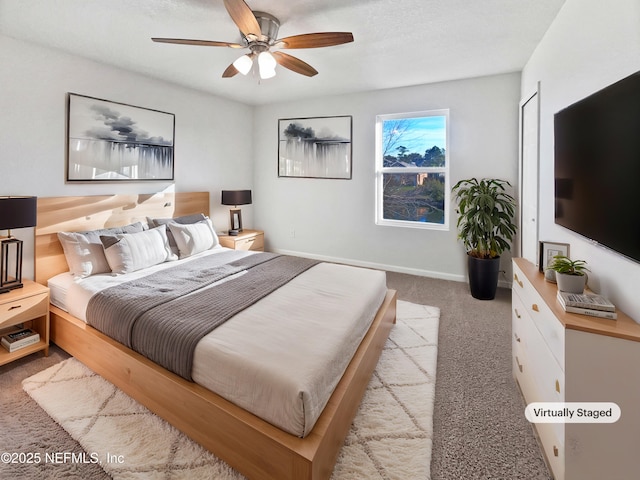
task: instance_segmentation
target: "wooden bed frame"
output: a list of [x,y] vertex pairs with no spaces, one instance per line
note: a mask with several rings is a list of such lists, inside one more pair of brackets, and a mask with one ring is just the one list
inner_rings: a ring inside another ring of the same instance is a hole
[[[396,315],[396,292],[390,289],[369,330],[311,433],[306,438],[298,438],[277,428],[202,387],[168,371],[90,327],[83,322],[58,308],[51,306],[51,338],[53,342],[250,479],[297,480],[328,479],[388,336]],[[47,279],[68,269],[61,246],[56,235],[58,231],[81,231],[122,225],[152,217],[170,217],[209,212],[209,192],[160,194],[39,198],[35,246],[36,268],[35,281],[46,285]]]

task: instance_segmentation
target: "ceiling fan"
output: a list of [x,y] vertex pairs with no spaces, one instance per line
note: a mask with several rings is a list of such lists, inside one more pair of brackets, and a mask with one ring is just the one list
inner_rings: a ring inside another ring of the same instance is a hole
[[251,10],[244,0],[224,0],[225,8],[242,34],[242,43],[234,43],[217,41],[168,38],[152,38],[153,42],[205,46],[218,46],[234,48],[248,48],[250,52],[238,58],[223,72],[222,77],[227,78],[232,77],[239,73],[245,75],[249,73],[253,67],[256,59],[260,78],[265,79],[275,76],[275,68],[278,64],[294,72],[311,77],[319,73],[311,65],[291,55],[278,51],[269,51],[273,48],[284,49],[294,49],[327,47],[352,42],[354,37],[350,32],[330,32],[303,34],[277,39],[277,35],[280,25],[279,20],[270,14]]

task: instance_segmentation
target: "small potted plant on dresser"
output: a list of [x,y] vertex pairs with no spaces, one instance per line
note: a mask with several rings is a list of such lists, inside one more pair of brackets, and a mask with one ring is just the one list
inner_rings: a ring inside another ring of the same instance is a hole
[[574,293],[583,294],[587,281],[587,262],[583,260],[572,260],[566,256],[562,255],[556,255],[548,266],[547,270],[553,270],[555,274],[558,290],[569,293]]
[[459,215],[457,220],[458,238],[463,242],[466,249],[470,290],[473,297],[482,300],[490,300],[495,297],[500,269],[500,255],[506,250],[510,250],[510,244],[516,232],[516,225],[513,221],[515,212],[515,199],[505,191],[511,184],[505,180],[472,178],[460,181],[452,188],[458,207],[457,211]]

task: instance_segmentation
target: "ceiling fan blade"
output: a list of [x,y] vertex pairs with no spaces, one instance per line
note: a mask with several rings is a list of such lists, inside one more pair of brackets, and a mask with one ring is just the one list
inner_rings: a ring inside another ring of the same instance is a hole
[[240,72],[234,67],[233,63],[232,62],[222,74],[222,78],[229,78],[234,76]]
[[261,30],[257,20],[250,7],[242,0],[224,0],[224,5],[232,19],[242,33],[246,36],[250,34],[260,37],[261,33]]
[[314,76],[319,73],[311,66],[305,62],[295,57],[282,52],[272,52],[272,54],[276,60],[278,64],[294,72],[310,77]]
[[353,34],[348,32],[325,32],[323,33],[314,33],[297,35],[283,38],[276,41],[276,44],[285,44],[283,45],[276,45],[281,48],[288,49],[313,48],[333,46],[351,42],[354,42]]
[[152,38],[152,41],[160,43],[181,44],[188,45],[209,46],[239,48],[244,48],[244,46],[236,43],[225,42],[204,40],[183,39],[171,38]]

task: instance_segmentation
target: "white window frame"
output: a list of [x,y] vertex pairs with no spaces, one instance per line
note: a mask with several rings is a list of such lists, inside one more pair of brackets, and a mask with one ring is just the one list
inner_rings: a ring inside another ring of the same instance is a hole
[[[434,230],[449,230],[450,208],[450,166],[449,143],[449,109],[434,110],[392,114],[376,115],[376,189],[376,225],[414,228]],[[445,166],[441,167],[383,167],[383,150],[382,146],[383,136],[383,121],[389,120],[409,118],[428,117],[433,116],[445,116]],[[441,173],[445,174],[444,191],[444,223],[435,223],[403,220],[383,219],[383,204],[384,200],[383,181],[383,174],[396,174],[394,173],[414,174],[425,173]]]

